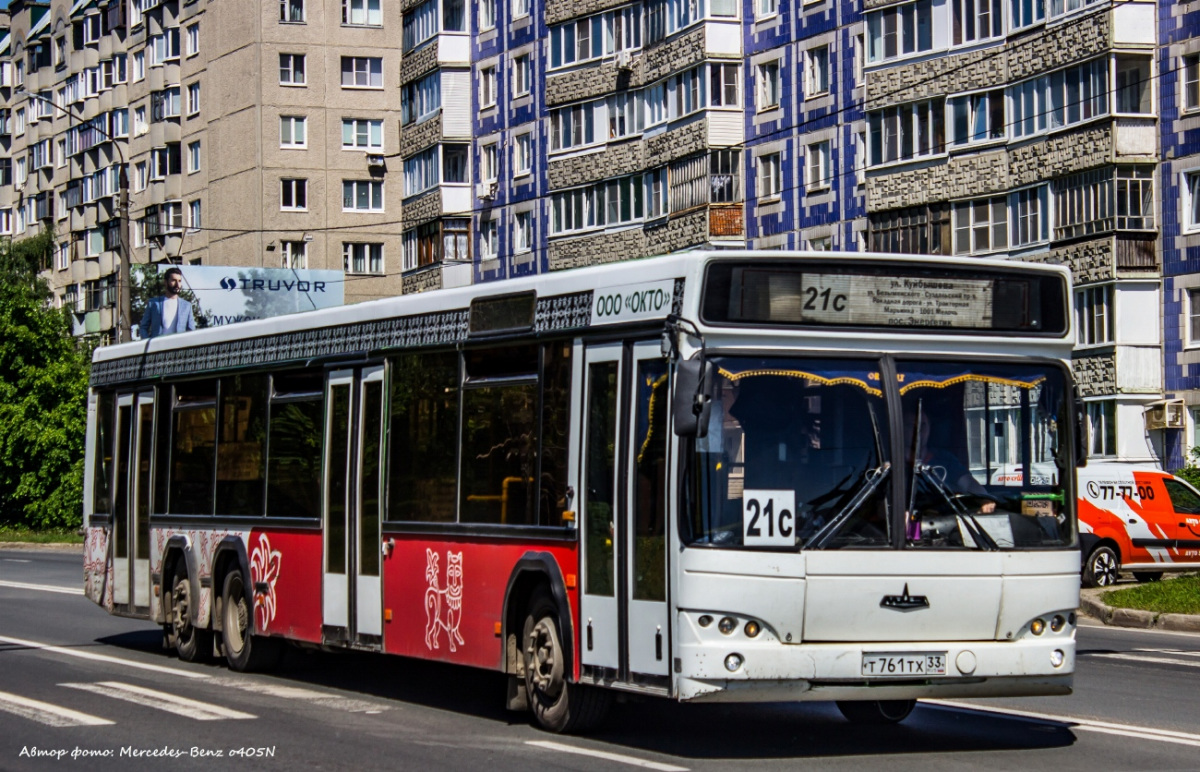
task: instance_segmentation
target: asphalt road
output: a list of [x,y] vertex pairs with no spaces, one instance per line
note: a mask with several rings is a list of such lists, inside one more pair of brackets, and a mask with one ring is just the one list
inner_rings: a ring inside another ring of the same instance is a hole
[[586,737],[560,737],[538,731],[524,717],[502,709],[503,679],[496,674],[379,655],[290,652],[280,672],[271,676],[234,674],[217,664],[184,664],[161,649],[161,632],[145,622],[111,617],[81,596],[82,572],[78,554],[0,550],[0,770],[93,769],[304,769],[671,770],[941,770],[1200,770],[1200,636],[1082,626],[1075,695],[1060,698],[983,700],[951,704],[923,703],[903,725],[869,730],[847,723],[831,704],[696,706],[652,700],[618,703],[602,731]]

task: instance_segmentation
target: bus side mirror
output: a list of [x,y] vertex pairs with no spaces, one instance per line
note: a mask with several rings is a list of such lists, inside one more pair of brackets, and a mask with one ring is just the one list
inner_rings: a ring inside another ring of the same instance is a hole
[[712,364],[704,360],[701,355],[689,360],[681,360],[676,363],[675,383],[673,405],[673,421],[675,434],[680,437],[702,438],[706,436],[711,405],[710,392],[714,382],[714,369]]

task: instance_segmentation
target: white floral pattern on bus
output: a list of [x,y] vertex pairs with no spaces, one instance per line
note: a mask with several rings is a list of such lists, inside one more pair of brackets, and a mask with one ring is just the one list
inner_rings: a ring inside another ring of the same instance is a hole
[[[280,574],[281,554],[278,550],[272,550],[267,534],[260,534],[258,544],[252,551],[250,561],[250,572],[254,590],[254,603],[256,620],[259,631],[266,632],[269,624],[276,616],[276,593],[275,586]],[[265,589],[261,589],[263,585],[267,585]]]

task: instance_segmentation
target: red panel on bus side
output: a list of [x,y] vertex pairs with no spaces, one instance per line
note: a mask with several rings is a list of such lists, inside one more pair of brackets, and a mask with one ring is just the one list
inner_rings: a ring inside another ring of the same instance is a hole
[[[529,552],[550,553],[557,562],[567,589],[573,628],[578,631],[578,594],[574,587],[578,566],[577,544],[556,542],[536,544],[499,541],[431,540],[422,536],[396,535],[394,552],[383,563],[384,647],[386,652],[498,670],[503,668],[503,642],[495,627],[503,620],[503,607],[508,581],[517,562]],[[572,655],[576,668],[577,677],[578,655]],[[577,635],[573,648],[578,651]]]
[[253,530],[247,546],[251,585],[254,595],[256,630],[269,634],[284,635],[292,639],[320,643],[322,626],[322,570],[323,540],[321,531],[269,531]]

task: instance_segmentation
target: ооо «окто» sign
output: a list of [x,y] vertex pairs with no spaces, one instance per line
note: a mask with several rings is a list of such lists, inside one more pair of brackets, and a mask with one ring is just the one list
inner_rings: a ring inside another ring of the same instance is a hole
[[674,289],[674,279],[667,279],[659,281],[600,288],[594,291],[591,319],[592,326],[666,317],[671,312]]

